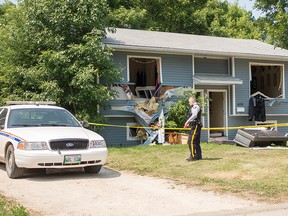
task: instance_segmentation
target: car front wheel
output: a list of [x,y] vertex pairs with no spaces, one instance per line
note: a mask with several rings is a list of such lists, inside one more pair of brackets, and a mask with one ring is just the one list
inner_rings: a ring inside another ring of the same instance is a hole
[[18,168],[18,167],[15,162],[15,158],[14,149],[12,145],[9,145],[6,151],[5,163],[6,165],[6,170],[8,177],[13,179],[16,178],[22,177],[24,173],[24,169],[22,168]]
[[102,167],[102,165],[98,165],[94,166],[90,166],[84,167],[85,172],[88,173],[99,173]]

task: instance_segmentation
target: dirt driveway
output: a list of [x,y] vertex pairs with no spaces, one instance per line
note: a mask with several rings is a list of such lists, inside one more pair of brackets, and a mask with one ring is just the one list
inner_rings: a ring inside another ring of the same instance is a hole
[[[48,175],[38,174],[33,174],[21,179],[10,180],[6,174],[4,165],[0,163],[0,177],[1,181],[0,188],[1,193],[16,200],[26,207],[35,210],[37,215],[69,216],[90,215],[118,215],[132,216],[139,215],[155,215],[159,216],[163,215],[167,216],[172,215],[224,215],[240,215],[248,209],[251,214],[257,208],[263,208],[264,204],[256,203],[252,201],[248,201],[229,196],[220,196],[210,192],[204,192],[194,189],[188,189],[183,186],[178,186],[169,181],[155,178],[139,176],[123,172],[114,171],[107,168],[102,169],[99,174],[86,174],[81,170],[71,170],[68,172],[48,171]],[[283,207],[280,208],[281,212],[283,211]]]

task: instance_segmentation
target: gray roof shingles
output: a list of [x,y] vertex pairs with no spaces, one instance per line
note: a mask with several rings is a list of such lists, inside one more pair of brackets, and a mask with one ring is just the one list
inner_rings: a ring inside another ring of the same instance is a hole
[[113,47],[111,48],[129,50],[162,52],[202,55],[215,55],[241,57],[250,57],[272,59],[276,59],[288,61],[288,51],[260,41],[252,39],[242,39],[207,36],[196,35],[177,33],[159,32],[155,31],[139,30],[117,28],[115,33],[107,32],[107,37],[102,41],[107,45]]

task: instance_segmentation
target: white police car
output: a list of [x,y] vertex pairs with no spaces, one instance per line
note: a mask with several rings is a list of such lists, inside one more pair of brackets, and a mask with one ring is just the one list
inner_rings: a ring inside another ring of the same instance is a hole
[[0,162],[6,163],[6,169],[7,175],[11,178],[17,178],[23,176],[24,172],[26,168],[67,168],[84,167],[85,172],[90,173],[98,173],[106,162],[108,154],[105,141],[100,135],[90,130],[84,128],[70,112],[63,108],[55,106],[47,105],[31,104],[33,105],[9,105],[0,107]]

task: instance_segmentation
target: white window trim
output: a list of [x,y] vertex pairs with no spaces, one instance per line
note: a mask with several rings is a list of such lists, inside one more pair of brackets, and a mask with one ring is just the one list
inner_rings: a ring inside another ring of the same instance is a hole
[[[270,124],[277,124],[277,120],[269,120],[267,121],[263,121],[265,122],[259,121],[255,121],[255,126],[258,126],[258,124],[261,128],[261,125]],[[275,130],[277,130],[277,126],[274,126]]]
[[195,55],[194,54],[191,56],[192,60],[192,81],[193,85],[192,83],[192,88],[195,89],[195,83],[193,79],[193,78],[195,74]]
[[129,59],[132,58],[139,58],[154,59],[159,60],[160,72],[160,83],[163,83],[162,74],[162,58],[160,57],[151,56],[131,55],[127,55],[127,82],[130,82],[130,70]]
[[[232,85],[232,111],[233,113],[231,114],[236,115],[236,89],[235,85]],[[231,61],[232,59],[231,65],[232,69],[231,73],[232,77],[235,77],[236,72],[235,63],[235,59],[233,56],[232,58]],[[249,83],[249,87],[250,89],[250,85]],[[229,100],[229,105],[230,103],[230,102]],[[229,99],[230,100],[230,96]],[[230,92],[229,93],[230,95]],[[229,112],[230,114],[230,111]]]
[[283,97],[278,99],[284,99],[286,98],[285,89],[285,66],[284,64],[270,63],[253,62],[249,62],[249,84],[248,82],[249,88],[249,95],[250,97],[250,92],[251,86],[250,82],[252,79],[252,75],[251,66],[278,66],[282,67],[283,70],[282,71],[283,82],[282,93]]
[[[195,89],[193,90],[197,93],[200,93],[202,108],[201,106],[202,112],[202,113],[205,112],[204,99],[204,90],[202,89]],[[201,120],[203,127],[205,127],[205,116],[203,116],[202,115]]]
[[131,137],[130,134],[130,127],[133,126],[138,126],[139,124],[135,122],[131,123],[133,122],[128,123],[130,122],[126,123],[127,128],[126,131],[126,137],[128,141],[141,140],[140,138],[135,137]]

